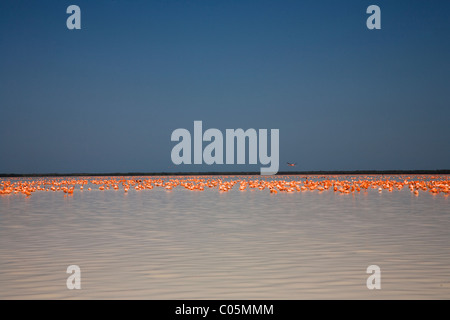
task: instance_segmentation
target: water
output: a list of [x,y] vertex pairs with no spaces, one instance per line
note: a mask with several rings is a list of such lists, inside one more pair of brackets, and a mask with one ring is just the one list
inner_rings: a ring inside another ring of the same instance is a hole
[[[73,196],[66,196],[61,192],[37,192],[29,197],[19,194],[0,195],[0,299],[300,299],[450,299],[450,212],[448,195],[423,192],[417,197],[407,188],[380,193],[375,189],[349,194],[342,194],[331,190],[270,194],[268,190],[248,189],[240,192],[236,186],[230,192],[220,192],[216,189],[195,192],[178,187],[170,191],[157,187],[151,190],[109,190],[101,191],[93,187],[92,191],[75,190]],[[368,290],[366,267],[377,264],[381,269],[381,290]],[[78,265],[81,269],[81,290],[67,290],[68,265]],[[300,179],[294,176],[285,178]]]

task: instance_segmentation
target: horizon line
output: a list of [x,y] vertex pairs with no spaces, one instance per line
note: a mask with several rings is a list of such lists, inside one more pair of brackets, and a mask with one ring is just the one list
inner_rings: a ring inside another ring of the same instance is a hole
[[[74,172],[70,173],[0,173],[0,177],[4,178],[9,177],[52,177],[75,176],[199,176],[232,175],[261,175],[259,171],[232,171],[228,172],[120,172],[100,173],[96,172],[92,173],[78,173]],[[322,170],[300,171],[281,171],[276,173],[275,175],[344,175],[367,174],[450,174],[450,169],[437,169],[433,170]]]

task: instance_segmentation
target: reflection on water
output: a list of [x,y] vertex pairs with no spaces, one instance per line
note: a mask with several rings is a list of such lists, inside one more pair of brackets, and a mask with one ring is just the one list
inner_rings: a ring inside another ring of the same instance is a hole
[[[237,188],[225,193],[207,189],[201,193],[178,188],[168,191],[162,188],[137,191],[132,189],[127,193],[111,190],[101,191],[94,189],[89,192],[77,190],[72,196],[64,196],[60,193],[44,192],[27,198],[21,194],[0,195],[0,298],[51,299],[58,298],[193,299],[356,299],[450,298],[450,213],[448,196],[422,192],[418,198],[406,188],[399,191],[380,193],[374,189],[351,194],[332,192],[301,192],[272,194],[250,189],[240,192]],[[66,285],[66,268],[73,263],[81,267],[81,290],[67,290]],[[368,290],[366,268],[373,263],[381,268],[381,290]]]

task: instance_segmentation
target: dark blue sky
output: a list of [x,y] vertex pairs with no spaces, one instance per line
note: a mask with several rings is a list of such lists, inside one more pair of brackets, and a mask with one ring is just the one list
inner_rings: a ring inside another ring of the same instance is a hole
[[[280,171],[287,170],[286,161],[298,163],[297,170],[426,169],[450,169],[450,164],[450,5],[449,1],[322,1],[224,1],[139,1],[112,0],[104,1],[0,1],[0,173],[139,172],[259,170],[260,165],[186,165],[174,166],[169,155],[175,143],[170,141],[171,132],[179,127],[193,131],[193,120],[202,120],[204,129],[266,128],[280,130]],[[71,3],[81,7],[81,30],[68,30],[66,9]],[[371,3],[381,7],[381,30],[368,30],[366,9]]]

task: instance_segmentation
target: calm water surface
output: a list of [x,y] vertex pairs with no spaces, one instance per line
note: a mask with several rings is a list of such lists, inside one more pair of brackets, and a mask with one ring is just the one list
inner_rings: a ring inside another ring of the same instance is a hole
[[[96,187],[91,191],[75,190],[74,196],[65,196],[60,192],[38,192],[27,198],[21,194],[0,195],[0,299],[91,299],[342,299],[450,299],[450,220],[449,197],[422,192],[416,198],[407,187],[400,191],[378,193],[375,189],[353,194],[343,194],[329,190],[324,192],[310,191],[271,195],[268,190],[247,190],[242,192],[236,187],[225,194],[213,189],[194,192],[180,187],[168,192],[162,188],[128,192],[109,190],[101,191]],[[81,268],[81,290],[67,290],[66,285],[66,267],[74,264]],[[375,264],[381,268],[381,290],[368,290],[366,267]],[[287,179],[299,180],[297,175]]]

